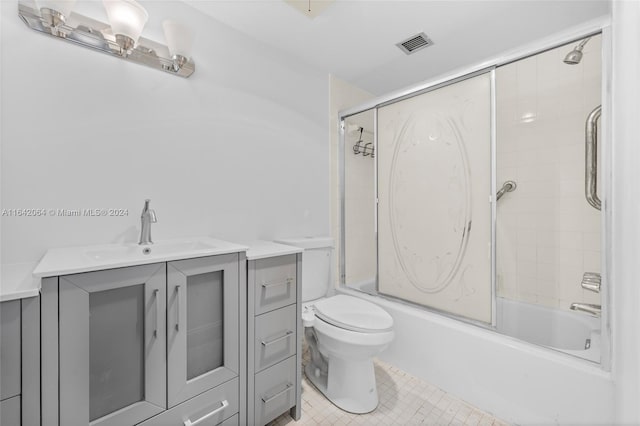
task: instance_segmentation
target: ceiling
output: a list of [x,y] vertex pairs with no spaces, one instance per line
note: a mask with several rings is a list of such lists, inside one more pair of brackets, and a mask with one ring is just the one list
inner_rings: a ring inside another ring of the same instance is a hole
[[[376,95],[387,93],[463,66],[473,64],[541,38],[593,19],[609,14],[610,1],[596,0],[501,0],[445,1],[337,0],[328,5],[313,19],[281,0],[183,0],[195,8],[228,25],[262,42],[282,50],[319,69],[330,73]],[[407,56],[394,45],[423,30],[436,44]]]

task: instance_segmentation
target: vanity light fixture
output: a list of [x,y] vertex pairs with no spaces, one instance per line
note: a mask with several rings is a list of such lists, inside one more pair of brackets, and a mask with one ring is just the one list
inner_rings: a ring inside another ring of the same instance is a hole
[[192,34],[189,28],[174,21],[165,21],[163,25],[168,46],[140,37],[148,18],[148,12],[134,0],[103,0],[109,21],[108,24],[71,12],[76,0],[36,0],[35,8],[29,5],[28,0],[18,0],[18,15],[33,30],[130,61],[184,77],[189,77],[195,70],[195,65],[191,58]]

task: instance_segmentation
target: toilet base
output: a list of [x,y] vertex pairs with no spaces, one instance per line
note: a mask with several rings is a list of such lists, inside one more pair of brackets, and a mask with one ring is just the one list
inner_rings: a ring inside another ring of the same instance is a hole
[[320,392],[339,408],[350,413],[361,414],[369,413],[377,408],[379,402],[372,359],[354,361],[334,358],[329,358],[328,374],[324,374],[310,361],[305,368],[305,373],[307,377]]

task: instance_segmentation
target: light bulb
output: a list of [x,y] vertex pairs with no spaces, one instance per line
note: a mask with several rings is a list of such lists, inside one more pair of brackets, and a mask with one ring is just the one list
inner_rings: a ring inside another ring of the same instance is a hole
[[115,36],[118,43],[123,49],[128,50],[132,49],[137,42],[148,19],[148,13],[141,5],[134,0],[103,0],[112,31]]
[[182,67],[189,59],[191,57],[191,53],[193,41],[193,34],[189,27],[173,20],[164,20],[163,25],[164,31],[170,55],[178,67]]

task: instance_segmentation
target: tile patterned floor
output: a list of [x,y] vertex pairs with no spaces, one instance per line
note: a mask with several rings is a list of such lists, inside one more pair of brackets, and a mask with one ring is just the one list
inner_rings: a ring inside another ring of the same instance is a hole
[[[361,415],[344,412],[331,403],[304,377],[302,384],[302,418],[297,423],[287,413],[272,421],[269,426],[320,425],[334,425],[338,426],[353,425],[443,425],[506,426],[506,423],[425,382],[406,373],[401,370],[383,362],[375,360],[375,371],[380,402],[378,408],[372,413]],[[308,363],[308,351],[304,351],[303,364]]]

